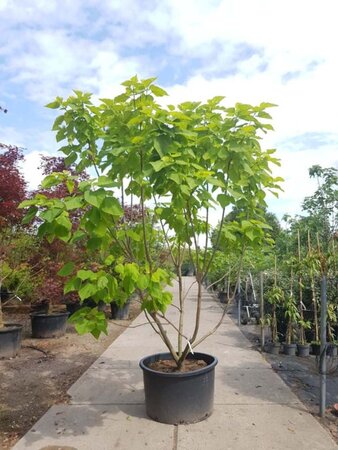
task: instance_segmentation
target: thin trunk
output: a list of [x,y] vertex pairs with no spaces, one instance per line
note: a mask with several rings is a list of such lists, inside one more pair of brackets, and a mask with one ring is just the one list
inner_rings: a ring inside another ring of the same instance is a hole
[[197,300],[197,305],[195,323],[195,328],[192,336],[185,347],[180,357],[177,366],[178,364],[178,369],[180,370],[184,361],[191,350],[192,350],[194,341],[196,340],[199,329],[200,321],[201,308],[202,292],[202,280],[200,276],[198,280],[197,278],[198,287]]
[[123,178],[121,178],[121,205],[124,210],[125,203],[124,200],[124,187]]
[[[291,344],[292,343],[293,327],[293,318],[290,312],[288,317],[287,332],[287,344]],[[293,289],[294,275],[293,270],[291,267],[290,284],[290,305],[289,303],[290,311],[293,307],[293,305],[291,304],[293,301]]]
[[[314,278],[313,269],[310,269],[311,290],[312,294],[312,299],[314,315],[314,324],[315,342],[319,342],[319,333],[318,312],[318,306],[316,297],[315,284]],[[311,242],[310,233],[308,230],[308,251],[310,255],[311,253]]]
[[[145,206],[143,178],[142,181],[140,192],[141,211],[142,217],[142,225],[143,239],[145,255],[147,262],[148,262],[150,274],[152,273],[152,260],[150,256],[150,252],[149,252],[147,235],[146,230]],[[140,154],[140,167],[142,175],[143,175],[144,166],[143,159],[143,153],[141,149]]]
[[169,338],[168,338],[166,330],[163,327],[155,312],[150,314],[157,326],[159,331],[159,333],[163,341],[176,362],[176,363],[179,369],[180,367],[178,364],[179,360],[178,359],[177,353],[174,348]]
[[253,279],[251,272],[250,270],[249,272],[249,276],[252,289],[252,292],[254,303],[257,304],[257,298],[255,289]]
[[277,325],[276,310],[276,306],[274,303],[272,306],[272,313],[271,330],[271,334],[272,342],[275,343],[277,342],[277,335],[278,337],[277,330]]
[[200,322],[201,309],[202,293],[202,278],[200,275],[197,280],[198,285],[197,300],[197,305],[195,321],[195,327],[190,343],[191,344],[195,341],[199,330]]
[[303,300],[302,281],[302,276],[300,264],[301,264],[301,255],[300,236],[300,232],[298,228],[297,232],[298,248],[298,253],[299,273],[298,277],[299,295],[299,311],[301,324],[300,326],[300,343],[304,345],[306,343],[304,325],[303,327],[302,323],[304,323]]
[[182,353],[182,337],[183,333],[184,317],[184,305],[183,284],[181,268],[182,261],[181,254],[181,247],[179,243],[178,248],[178,265],[177,269],[178,273],[179,293],[179,303],[180,307],[179,320],[178,346],[178,356],[181,357]]
[[227,298],[229,302],[230,296],[230,290],[231,274],[231,268],[229,265],[229,269],[227,283]]
[[4,327],[4,323],[2,309],[2,294],[1,296],[2,284],[0,280],[0,329]]
[[[277,318],[276,311],[276,305],[277,304],[273,303],[272,308],[271,332],[271,336],[273,343],[276,343],[278,340]],[[275,254],[274,263],[274,288],[278,287],[277,286],[277,257]]]

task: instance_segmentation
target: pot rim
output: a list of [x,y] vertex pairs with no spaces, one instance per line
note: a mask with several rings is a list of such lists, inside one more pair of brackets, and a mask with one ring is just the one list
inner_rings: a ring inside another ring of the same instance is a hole
[[171,373],[161,372],[154,370],[150,368],[146,365],[147,360],[151,359],[155,361],[160,360],[173,359],[171,353],[158,353],[146,356],[141,359],[139,363],[140,368],[144,371],[149,372],[161,377],[178,378],[183,378],[192,377],[204,373],[206,373],[214,369],[214,368],[218,363],[218,359],[214,356],[206,353],[194,352],[193,354],[191,353],[188,354],[187,359],[200,359],[204,360],[203,357],[212,358],[212,362],[206,366],[196,370],[188,372],[175,372]]
[[38,313],[40,312],[32,313],[31,312],[30,317],[57,317],[66,315],[68,316],[71,314],[67,311],[63,312],[59,312],[47,313]]
[[23,327],[23,325],[22,324],[12,323],[5,323],[3,328],[0,328],[0,333],[8,333],[8,332],[21,330]]

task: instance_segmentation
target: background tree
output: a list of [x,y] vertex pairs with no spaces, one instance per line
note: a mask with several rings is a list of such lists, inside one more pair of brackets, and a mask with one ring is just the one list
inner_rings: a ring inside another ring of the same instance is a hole
[[24,158],[22,149],[15,146],[2,144],[0,142],[0,228],[8,226],[18,225],[21,221],[22,217],[22,211],[17,208],[20,202],[24,200],[27,192],[26,183],[20,169],[19,164]]

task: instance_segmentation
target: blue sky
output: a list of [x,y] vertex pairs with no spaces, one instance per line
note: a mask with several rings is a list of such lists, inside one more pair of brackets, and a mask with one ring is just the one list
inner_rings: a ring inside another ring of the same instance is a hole
[[98,96],[110,96],[118,93],[120,83],[135,74],[141,77],[157,76],[159,84],[167,90],[171,97],[171,103],[187,100],[203,100],[216,95],[226,95],[225,104],[229,106],[237,101],[255,104],[266,101],[280,105],[272,111],[275,131],[264,139],[263,146],[277,148],[283,166],[275,173],[285,178],[284,191],[278,200],[271,199],[269,206],[280,218],[284,213],[299,214],[302,200],[315,189],[315,183],[308,178],[308,168],[314,164],[338,167],[338,91],[337,87],[338,71],[336,44],[338,40],[338,29],[336,22],[338,7],[336,0],[255,0],[73,0],[0,0],[1,33],[0,38],[0,105],[8,109],[8,113],[0,116],[0,142],[11,143],[25,148],[26,160],[24,168],[27,179],[34,188],[40,179],[37,169],[40,153],[55,153],[57,148],[51,128],[55,113],[43,107],[56,96],[68,96],[73,88],[89,91]]

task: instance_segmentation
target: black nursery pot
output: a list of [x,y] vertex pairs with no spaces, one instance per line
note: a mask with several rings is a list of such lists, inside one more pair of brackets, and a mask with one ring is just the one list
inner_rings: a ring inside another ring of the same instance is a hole
[[5,324],[4,327],[0,329],[0,358],[8,358],[15,357],[19,351],[21,347],[22,325],[18,324]]
[[285,343],[283,343],[283,348],[284,354],[288,355],[289,356],[295,356],[296,354],[297,348],[297,344],[293,343],[289,344]]
[[297,346],[297,353],[299,357],[305,357],[309,356],[310,350],[310,345],[308,344],[302,344],[298,343]]
[[188,359],[202,360],[206,362],[207,366],[192,372],[180,373],[182,372],[168,373],[158,372],[149,368],[149,364],[156,361],[172,359],[172,356],[168,353],[152,355],[144,358],[140,361],[140,366],[143,372],[146,408],[147,415],[154,420],[162,423],[173,424],[186,424],[198,422],[205,419],[211,415],[213,410],[214,396],[214,379],[215,367],[218,362],[217,357],[202,353],[196,353],[188,355]]
[[70,303],[66,303],[66,307],[67,311],[71,317],[74,313],[81,309],[83,305],[80,304],[80,302],[68,302]]
[[327,343],[326,354],[328,356],[333,357],[337,357],[337,346],[335,344],[329,343],[328,345]]
[[129,316],[129,312],[130,300],[128,300],[124,305],[123,307],[119,307],[115,302],[111,302],[111,318],[117,320],[128,320]]
[[320,344],[318,343],[311,343],[311,354],[317,356],[321,355],[320,354]]
[[31,314],[32,338],[55,338],[63,336],[65,334],[67,325],[67,319],[69,315],[69,312],[59,312],[61,313],[43,314]]
[[220,303],[225,303],[223,304],[227,303],[228,298],[227,297],[227,293],[222,291],[220,293],[219,291],[218,297],[220,301]]
[[281,348],[281,344],[278,342],[268,342],[265,346],[265,350],[266,352],[271,354],[278,355],[280,352]]

